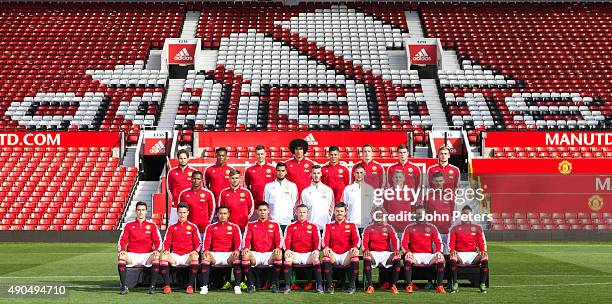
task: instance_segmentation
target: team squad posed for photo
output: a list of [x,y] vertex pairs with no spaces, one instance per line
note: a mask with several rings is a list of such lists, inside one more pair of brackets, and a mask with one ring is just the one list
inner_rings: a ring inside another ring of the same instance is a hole
[[[191,294],[198,289],[200,294],[208,294],[212,268],[231,268],[234,276],[234,293],[241,294],[244,288],[250,294],[256,291],[260,268],[270,268],[272,273],[268,286],[272,292],[288,293],[299,288],[293,281],[293,270],[308,270],[314,279],[314,286],[309,279],[303,290],[334,294],[333,272],[340,270],[348,271],[348,294],[356,293],[361,264],[365,293],[375,293],[371,271],[377,267],[385,277],[382,289],[398,295],[398,280],[404,279],[404,292],[412,293],[418,288],[412,281],[413,267],[431,267],[435,269],[434,288],[437,293],[447,293],[443,281],[448,275],[448,290],[458,292],[457,267],[468,265],[480,268],[480,292],[487,293],[488,257],[486,240],[481,225],[473,223],[471,205],[456,206],[454,197],[411,197],[411,204],[404,200],[386,199],[380,204],[373,203],[374,189],[415,189],[423,185],[432,190],[456,190],[460,177],[460,169],[449,163],[450,149],[444,146],[438,149],[438,163],[421,172],[420,167],[409,161],[408,147],[400,144],[397,149],[398,161],[386,169],[372,158],[373,146],[365,144],[361,149],[361,160],[349,168],[342,164],[338,147],[328,147],[329,162],[321,166],[307,157],[308,143],[300,138],[290,142],[291,159],[273,164],[267,160],[267,149],[261,145],[256,147],[256,161],[242,173],[227,164],[227,149],[220,147],[215,150],[216,161],[202,172],[189,165],[189,151],[179,150],[177,154],[178,166],[167,172],[167,192],[171,203],[169,225],[163,239],[156,224],[147,219],[147,203],[136,203],[136,219],[126,224],[118,243],[118,268],[121,294],[127,294],[127,272],[130,267],[151,268],[150,294],[156,293],[156,284],[162,284],[164,295],[172,292],[170,271],[172,267],[189,268],[185,292]],[[402,212],[410,212],[412,219],[391,220]],[[430,221],[430,214],[447,215]],[[231,288],[230,282],[226,282],[224,288]]]

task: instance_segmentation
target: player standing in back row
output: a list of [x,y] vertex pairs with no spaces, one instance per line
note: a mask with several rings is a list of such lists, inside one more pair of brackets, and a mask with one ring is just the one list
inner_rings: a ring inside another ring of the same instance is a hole
[[341,202],[343,192],[346,186],[349,185],[351,179],[350,172],[344,165],[340,164],[340,149],[336,146],[330,146],[328,152],[329,158],[329,162],[322,167],[322,182],[333,190],[336,203]]
[[254,199],[256,210],[260,203],[264,202],[264,191],[265,185],[276,179],[276,170],[271,164],[266,161],[266,149],[262,144],[255,147],[256,159],[255,164],[247,168],[244,175],[244,184],[247,189],[251,191]]
[[316,163],[305,157],[308,150],[308,143],[302,139],[295,139],[289,143],[289,149],[292,153],[294,157],[284,162],[287,166],[287,174],[286,178],[297,185],[298,191],[298,197],[301,197],[301,194],[304,189],[309,186],[311,181],[310,172],[312,168]]

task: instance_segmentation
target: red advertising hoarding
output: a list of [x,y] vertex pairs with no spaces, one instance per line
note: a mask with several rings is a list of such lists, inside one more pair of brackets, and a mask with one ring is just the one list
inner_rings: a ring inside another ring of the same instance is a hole
[[360,147],[366,144],[370,144],[376,147],[389,147],[407,143],[407,132],[341,132],[319,131],[306,131],[302,132],[198,132],[199,147],[217,147],[221,146],[230,147],[254,147],[260,144],[267,146],[287,147],[290,141],[297,138],[305,139],[311,147],[327,147],[331,146],[350,147]]
[[487,147],[574,147],[612,147],[612,132],[487,132],[485,143]]
[[612,193],[611,189],[612,161],[599,159],[473,159],[472,166],[474,176],[480,180],[480,186],[489,197],[492,212],[499,213],[504,212],[533,213],[544,212],[548,213],[557,212],[592,212],[597,213],[612,212]]
[[0,132],[0,146],[15,147],[83,147],[87,148],[92,147],[119,147],[121,142],[121,133],[117,132],[101,132],[98,131],[94,132]]

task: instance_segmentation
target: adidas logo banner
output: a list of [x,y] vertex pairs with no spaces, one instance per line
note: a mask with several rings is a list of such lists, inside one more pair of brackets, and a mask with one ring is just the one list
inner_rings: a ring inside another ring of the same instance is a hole
[[178,43],[174,44],[168,44],[168,64],[195,64],[195,56],[197,44],[193,43]]
[[437,39],[425,38],[412,38],[408,40],[409,62],[413,65],[438,65],[438,49]]

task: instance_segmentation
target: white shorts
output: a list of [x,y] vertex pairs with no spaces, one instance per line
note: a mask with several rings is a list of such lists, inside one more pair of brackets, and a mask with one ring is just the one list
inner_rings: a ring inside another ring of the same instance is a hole
[[382,266],[386,268],[391,268],[392,264],[387,263],[390,257],[393,253],[394,252],[382,251],[384,252],[372,251],[370,253],[372,257],[372,268],[375,268],[379,266]]
[[431,265],[435,264],[435,261],[433,261],[434,255],[435,254],[425,253],[413,253],[413,254],[415,261],[414,263],[416,264],[420,264]]
[[217,265],[222,266],[224,265],[227,266],[229,265],[227,261],[230,256],[231,256],[232,252],[210,252],[210,253],[215,261],[215,263],[213,266]]
[[442,248],[441,252],[445,255],[448,255],[450,252],[448,241],[449,234],[440,234],[441,238]]
[[350,250],[344,253],[340,254],[338,254],[332,251],[335,261],[333,264],[333,265],[344,266],[344,262],[350,252]]
[[458,255],[463,265],[464,264],[474,264],[474,259],[478,256],[478,252],[457,252]]
[[292,252],[293,254],[293,264],[302,265],[306,265],[313,264],[308,262],[309,259],[312,254],[312,252],[300,253],[296,252]]
[[149,259],[152,253],[140,253],[126,252],[127,256],[131,259],[132,263],[125,266],[128,267],[141,266],[150,267],[153,265],[151,264],[146,264]]
[[170,256],[175,260],[175,264],[172,264],[172,266],[188,266],[191,264],[188,262],[190,258],[190,254],[188,253],[183,255],[179,255],[174,253],[170,253]]
[[253,267],[258,266],[272,266],[269,262],[269,261],[272,256],[272,252],[259,252],[251,251],[251,256],[255,259],[256,263],[254,265],[250,265]]

